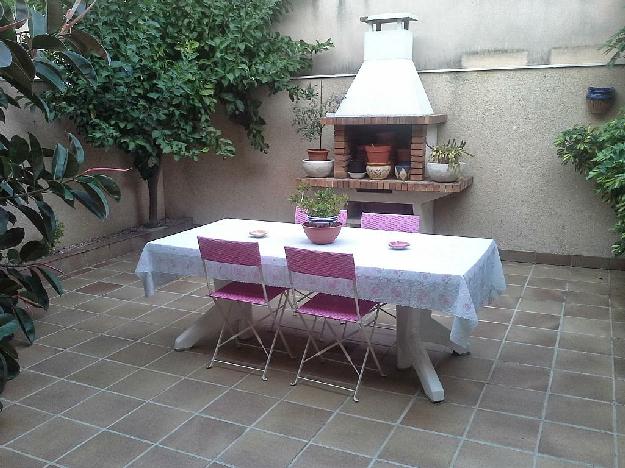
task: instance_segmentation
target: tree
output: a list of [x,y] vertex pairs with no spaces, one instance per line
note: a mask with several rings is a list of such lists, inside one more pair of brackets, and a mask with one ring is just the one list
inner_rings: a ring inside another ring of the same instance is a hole
[[52,99],[54,112],[70,117],[93,145],[106,147],[117,146],[133,157],[134,165],[147,182],[150,198],[149,225],[157,224],[157,185],[163,156],[170,154],[176,159],[197,157],[210,152],[223,157],[234,156],[235,147],[214,124],[213,115],[223,110],[230,119],[244,127],[254,148],[266,152],[268,147],[263,137],[264,121],[260,113],[261,101],[256,97],[259,88],[266,88],[271,94],[286,91],[295,100],[303,91],[289,80],[294,74],[311,66],[312,55],[331,47],[330,41],[313,44],[293,40],[272,30],[272,24],[287,12],[288,0],[150,0],[136,1],[102,0],[97,9],[86,21],[89,29],[103,39],[103,44],[115,60],[112,67],[96,64],[95,86],[71,79],[73,84],[65,90],[56,90]]
[[[59,143],[53,148],[43,148],[35,135],[29,134],[27,138],[17,135],[7,135],[3,127],[0,136],[0,393],[7,380],[15,377],[19,372],[18,355],[10,340],[19,326],[30,343],[35,339],[34,323],[28,312],[31,306],[45,308],[49,306],[49,295],[45,283],[59,294],[63,293],[62,285],[52,268],[40,260],[49,253],[54,242],[58,224],[53,208],[46,201],[49,195],[55,195],[74,208],[77,201],[101,219],[109,214],[108,195],[119,201],[120,195],[119,188],[113,179],[94,170],[80,171],[86,157],[78,138],[68,133],[68,144]],[[95,73],[89,61],[83,54],[94,53],[107,60],[107,54],[94,37],[75,27],[90,9],[82,0],[77,0],[65,14],[58,1],[48,0],[45,5],[45,14],[31,8],[23,1],[14,1],[14,8],[0,6],[0,75],[9,85],[0,88],[0,119],[3,123],[10,107],[37,107],[49,118],[48,107],[33,85],[37,77],[53,89],[62,90],[66,88],[66,66],[74,68],[87,81],[95,80]],[[26,240],[23,224],[26,220],[34,226],[42,237],[37,240]]]

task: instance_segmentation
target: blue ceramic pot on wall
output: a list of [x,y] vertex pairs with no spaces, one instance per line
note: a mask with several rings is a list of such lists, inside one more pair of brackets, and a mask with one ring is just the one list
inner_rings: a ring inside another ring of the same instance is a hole
[[586,100],[589,112],[593,114],[603,114],[609,111],[615,100],[616,91],[614,87],[589,87],[586,96]]

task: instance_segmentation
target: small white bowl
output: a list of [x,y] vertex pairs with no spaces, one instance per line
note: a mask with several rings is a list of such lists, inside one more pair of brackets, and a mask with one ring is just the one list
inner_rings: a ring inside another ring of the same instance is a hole
[[267,231],[260,229],[256,230],[253,230],[249,232],[250,237],[255,238],[263,238],[267,236]]
[[362,179],[367,175],[366,172],[348,172],[350,178],[355,179]]

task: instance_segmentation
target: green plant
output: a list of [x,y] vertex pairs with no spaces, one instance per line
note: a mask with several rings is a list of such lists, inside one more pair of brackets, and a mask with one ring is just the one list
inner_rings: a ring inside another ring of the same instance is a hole
[[[110,168],[81,170],[86,155],[78,139],[69,133],[67,144],[58,143],[52,148],[44,148],[35,135],[30,134],[25,138],[18,135],[6,135],[4,128],[0,136],[0,385],[18,373],[17,354],[8,342],[18,325],[31,344],[35,338],[35,325],[28,311],[32,307],[48,308],[50,295],[44,284],[48,283],[59,295],[63,293],[62,285],[53,270],[41,260],[54,245],[59,226],[54,210],[45,200],[53,194],[74,208],[79,203],[102,220],[109,214],[108,195],[119,201],[120,195],[118,186],[110,177],[97,173]],[[77,70],[87,80],[94,80],[93,69],[88,60],[80,53],[95,53],[106,58],[106,53],[91,35],[75,28],[90,8],[83,1],[77,0],[64,15],[58,1],[50,0],[45,3],[45,15],[31,8],[24,1],[14,1],[14,8],[0,8],[0,76],[10,85],[0,88],[0,119],[4,120],[9,107],[37,107],[49,118],[48,107],[34,86],[35,78],[40,79],[52,88],[61,89],[67,86],[65,79],[67,69],[62,63]],[[25,223],[33,224],[41,238],[32,240],[25,239]],[[27,23],[28,29],[23,32],[16,31]],[[15,319],[10,322],[7,315]]]
[[458,170],[461,158],[466,156],[473,157],[475,156],[465,150],[466,142],[463,140],[458,143],[455,139],[450,139],[445,143],[432,147],[428,145],[432,150],[430,158],[433,162],[443,164],[448,164],[450,169],[454,171]]
[[309,217],[329,218],[338,216],[341,209],[343,209],[348,200],[347,195],[337,194],[331,188],[315,189],[306,183],[302,183],[297,186],[296,192],[289,197],[289,201],[295,204],[307,213]]
[[70,118],[95,146],[116,146],[132,156],[134,165],[148,184],[150,205],[149,225],[157,224],[157,188],[162,158],[170,153],[176,159],[187,158],[196,159],[209,152],[226,158],[236,154],[232,141],[224,136],[214,120],[215,114],[223,112],[234,122],[244,127],[253,147],[266,153],[268,146],[263,136],[264,120],[260,113],[262,92],[273,94],[284,91],[294,100],[304,92],[290,80],[293,75],[311,66],[313,55],[330,47],[330,41],[312,44],[294,40],[277,32],[273,26],[287,11],[288,0],[247,0],[234,3],[230,0],[145,0],[133,2],[113,0],[100,0],[96,11],[86,21],[89,29],[103,39],[105,46],[115,60],[110,68],[101,63],[95,65],[97,73],[94,86],[68,78],[73,85],[63,92],[54,92],[53,110]]
[[323,98],[323,92],[321,84],[319,93],[310,85],[302,90],[302,99],[294,100],[293,111],[294,117],[292,123],[296,131],[306,140],[310,142],[318,140],[318,149],[322,149],[322,136],[325,125],[321,122],[321,118],[325,117],[328,112],[334,112],[342,100],[343,96],[339,95],[332,95],[327,98]]
[[576,171],[595,183],[595,191],[614,209],[617,220],[614,229],[619,238],[612,247],[614,255],[619,256],[625,254],[625,114],[621,114],[619,117],[598,127],[591,127],[575,126],[560,133],[555,141],[558,156],[564,164],[572,163]]
[[[18,361],[18,357],[17,352],[11,343],[12,338],[17,329],[17,323],[13,315],[4,313],[0,313],[0,394],[1,394],[7,381],[16,377],[19,373],[20,367]],[[3,407],[1,400],[0,402],[0,412]]]

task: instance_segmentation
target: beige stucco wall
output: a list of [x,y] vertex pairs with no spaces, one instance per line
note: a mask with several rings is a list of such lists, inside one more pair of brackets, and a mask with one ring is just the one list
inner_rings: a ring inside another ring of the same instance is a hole
[[[117,232],[123,229],[139,225],[147,221],[147,188],[135,171],[125,174],[109,174],[119,182],[123,197],[120,202],[110,201],[111,215],[104,221],[99,220],[77,202],[75,210],[53,195],[47,197],[46,201],[54,208],[58,218],[65,226],[64,235],[60,242],[63,247]],[[1,124],[0,131],[9,138],[16,134],[25,136],[27,131],[36,134],[43,146],[53,147],[58,141],[67,145],[67,130],[77,134],[69,122],[46,123],[38,111],[20,110],[11,110],[7,115],[6,124]],[[131,160],[119,151],[97,149],[85,144],[86,159],[85,170],[89,167],[131,167]],[[39,237],[36,229],[27,222],[21,225],[27,229],[26,238]],[[164,201],[161,197],[162,212],[164,212]],[[84,142],[84,138],[77,135]]]
[[[470,65],[479,67],[493,62],[491,55],[497,56],[499,65],[518,64],[516,56],[508,56],[508,62],[502,61],[501,51],[524,51],[528,64],[601,62],[604,58],[596,49],[625,24],[625,10],[622,0],[308,0],[293,0],[293,10],[278,27],[279,31],[310,41],[332,38],[336,48],[315,59],[314,73],[353,73],[357,71],[363,59],[363,36],[366,26],[359,21],[359,17],[377,13],[394,12],[407,12],[415,14],[419,20],[410,26],[415,35],[413,50],[414,60],[418,70],[449,68],[460,68],[463,64],[463,55],[470,54],[473,58]],[[483,63],[475,59],[478,54],[486,55]]]
[[[435,110],[449,114],[449,122],[441,127],[440,138],[456,137],[468,140],[469,149],[478,156],[468,161],[469,171],[476,179],[469,191],[435,202],[436,233],[495,238],[502,249],[526,250],[551,253],[609,256],[614,236],[610,229],[614,222],[613,213],[592,190],[592,186],[570,168],[561,166],[552,143],[558,132],[574,124],[593,122],[585,107],[585,90],[588,85],[616,85],[620,96],[625,94],[625,75],[622,68],[592,67],[422,74],[423,83]],[[295,186],[295,178],[302,175],[301,162],[307,146],[292,129],[290,103],[286,96],[276,96],[265,99],[262,111],[267,121],[266,135],[271,148],[267,156],[249,148],[242,131],[226,125],[237,144],[238,156],[228,161],[208,154],[199,161],[167,162],[165,179],[166,209],[168,216],[192,216],[197,223],[205,223],[224,217],[256,218],[291,221],[293,209],[286,199]],[[345,90],[352,78],[324,79],[324,91]],[[331,130],[325,136],[327,146],[331,146]]]

